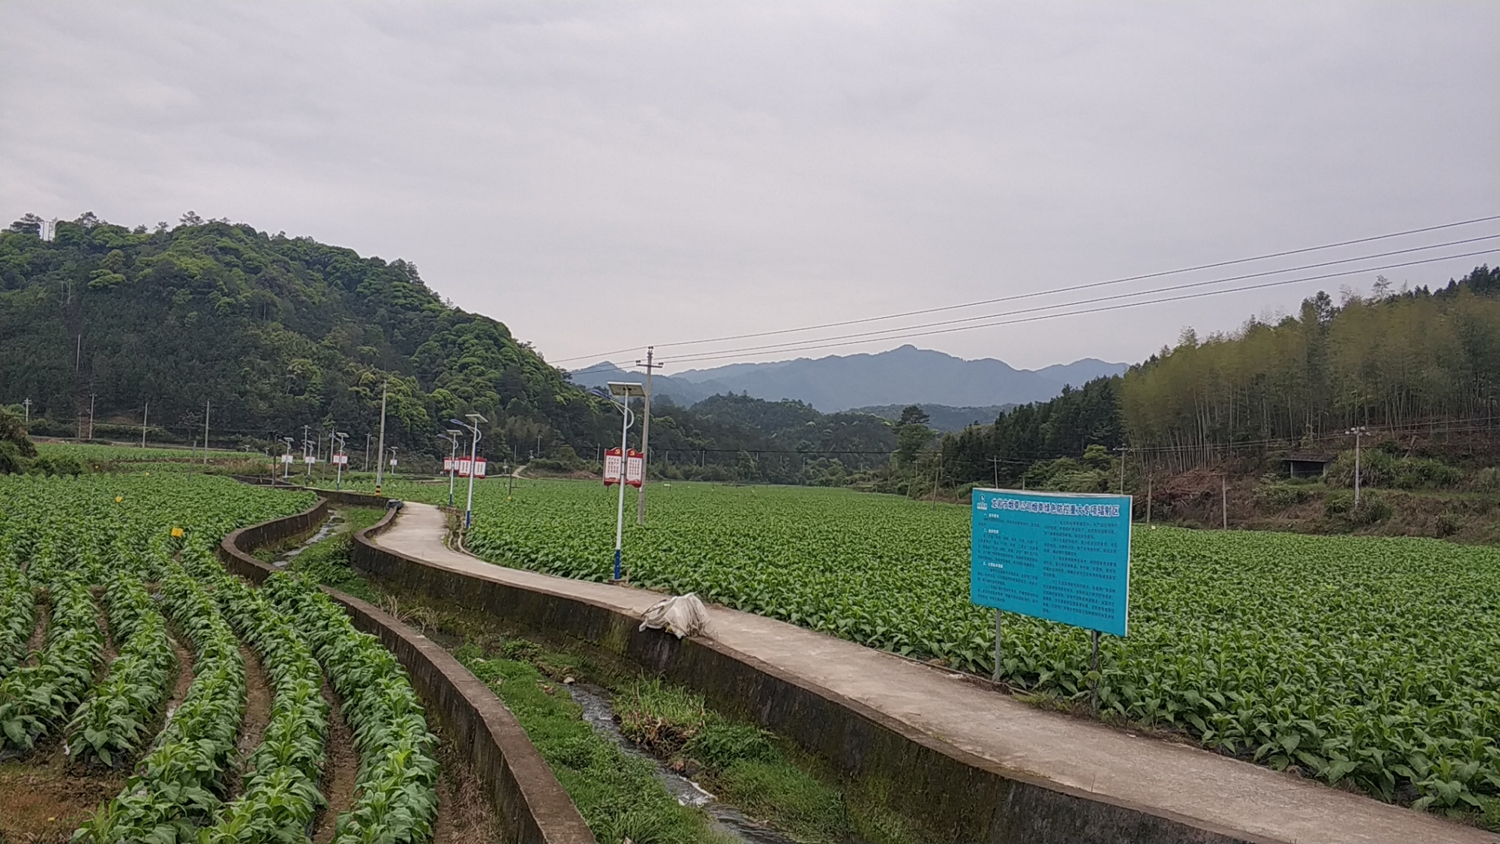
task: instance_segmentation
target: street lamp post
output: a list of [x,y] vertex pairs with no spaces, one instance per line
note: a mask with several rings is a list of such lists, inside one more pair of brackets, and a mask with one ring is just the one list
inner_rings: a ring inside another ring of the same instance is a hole
[[621,473],[618,495],[616,540],[614,554],[614,580],[618,581],[622,579],[622,555],[624,492],[628,465],[627,437],[634,415],[628,406],[631,398],[646,396],[642,384],[630,382],[608,382],[609,393],[612,399],[618,399],[622,415],[622,428],[620,454],[621,464]]
[[471,421],[466,423],[456,419],[449,419],[452,423],[467,429],[471,434],[471,453],[468,490],[464,526],[466,531],[472,523],[472,507],[475,466],[477,459],[477,444],[482,437],[481,433],[476,423],[483,423],[488,424],[488,420],[479,413],[468,413],[465,417]]

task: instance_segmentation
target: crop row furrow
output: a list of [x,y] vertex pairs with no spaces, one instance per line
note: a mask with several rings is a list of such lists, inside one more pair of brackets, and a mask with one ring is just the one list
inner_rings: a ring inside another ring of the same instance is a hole
[[428,728],[420,701],[399,661],[374,637],[356,630],[347,615],[312,583],[295,575],[279,573],[269,578],[263,589],[274,604],[296,622],[298,629],[311,645],[342,700],[342,713],[352,730],[360,762],[354,807],[337,818],[334,839],[337,844],[376,841],[404,844],[427,841],[431,834],[437,806],[435,787],[437,781],[436,740]]
[[39,740],[66,724],[69,715],[89,688],[103,655],[104,634],[99,625],[98,608],[86,584],[77,578],[65,577],[47,584],[53,608],[46,645],[34,665],[24,665],[10,672],[0,683],[0,750],[30,751]]
[[191,643],[195,652],[195,676],[184,701],[169,718],[153,749],[139,764],[123,790],[80,828],[77,840],[91,842],[184,842],[196,839],[197,828],[212,818],[219,807],[242,716],[246,693],[245,667],[236,636],[202,586],[176,564],[169,564],[161,586],[167,612]]
[[222,613],[259,655],[275,693],[270,720],[260,745],[247,758],[241,796],[221,809],[214,825],[199,838],[206,844],[230,844],[234,842],[299,841],[305,838],[319,808],[326,803],[318,789],[329,726],[329,705],[321,694],[322,670],[290,618],[244,582],[225,573],[215,560],[197,556],[189,568],[200,580],[212,584],[214,597]]
[[106,587],[106,603],[111,627],[120,650],[103,679],[76,712],[68,727],[68,750],[75,760],[97,762],[110,767],[126,765],[138,751],[166,698],[176,659],[164,618],[138,577],[125,571],[114,573]]

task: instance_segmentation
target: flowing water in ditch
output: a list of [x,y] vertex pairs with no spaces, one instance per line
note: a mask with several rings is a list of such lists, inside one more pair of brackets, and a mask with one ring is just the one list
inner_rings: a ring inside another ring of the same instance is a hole
[[626,753],[644,759],[652,764],[658,778],[680,804],[700,808],[711,818],[714,826],[734,839],[749,844],[795,844],[795,840],[765,826],[750,820],[733,807],[720,802],[711,794],[690,780],[673,771],[656,758],[642,751],[620,732],[614,720],[614,710],[607,696],[596,691],[574,684],[566,687],[573,698],[583,709],[583,717],[597,732],[610,738]]
[[330,512],[330,517],[324,521],[316,533],[298,545],[277,556],[271,564],[278,568],[284,568],[297,556],[305,550],[333,533],[344,520],[337,510]]

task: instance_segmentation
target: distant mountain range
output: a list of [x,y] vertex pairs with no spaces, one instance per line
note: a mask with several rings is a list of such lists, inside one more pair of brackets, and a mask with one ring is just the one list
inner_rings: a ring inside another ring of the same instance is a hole
[[[744,394],[772,401],[791,399],[802,401],[825,413],[862,409],[881,416],[885,406],[923,405],[931,415],[935,406],[977,414],[963,421],[991,422],[1002,406],[1048,400],[1060,393],[1065,385],[1079,386],[1095,378],[1123,373],[1128,366],[1090,358],[1035,370],[1021,370],[995,359],[965,360],[940,352],[907,345],[885,352],[766,363],[733,364],[710,369],[686,371],[653,377],[653,393],[687,406],[717,394]],[[644,374],[605,362],[574,372],[573,381],[586,386],[601,386],[609,381],[644,381]]]

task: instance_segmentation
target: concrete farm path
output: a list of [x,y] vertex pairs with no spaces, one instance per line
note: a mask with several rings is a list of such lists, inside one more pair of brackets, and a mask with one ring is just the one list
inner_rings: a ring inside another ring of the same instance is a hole
[[[711,605],[709,637],[803,680],[846,696],[933,737],[1003,767],[1199,827],[1254,839],[1284,842],[1495,844],[1495,835],[1185,745],[1149,738],[1030,706],[942,671],[883,652],[765,617]],[[547,592],[567,594],[609,606],[636,617],[663,596],[641,589],[568,579],[496,565],[447,548],[445,515],[434,506],[407,501],[391,528],[374,539],[377,545],[474,577]]]

